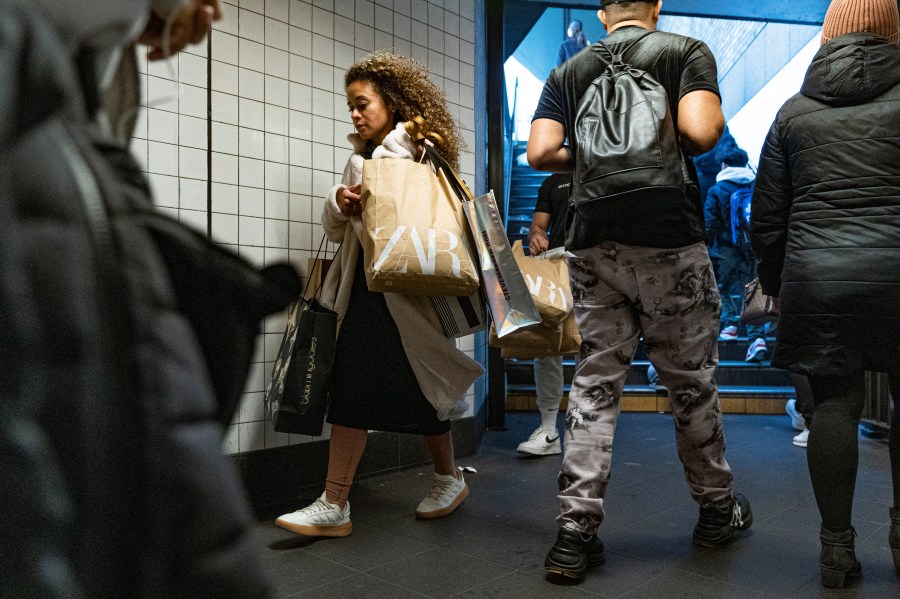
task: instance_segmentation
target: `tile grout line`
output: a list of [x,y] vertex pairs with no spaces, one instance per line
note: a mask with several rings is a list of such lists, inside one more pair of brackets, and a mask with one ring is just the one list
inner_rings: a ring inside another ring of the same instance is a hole
[[212,139],[212,57],[213,48],[212,41],[214,30],[211,30],[207,38],[207,150],[207,238],[212,240],[213,204],[212,191],[213,187],[212,178],[213,174]]

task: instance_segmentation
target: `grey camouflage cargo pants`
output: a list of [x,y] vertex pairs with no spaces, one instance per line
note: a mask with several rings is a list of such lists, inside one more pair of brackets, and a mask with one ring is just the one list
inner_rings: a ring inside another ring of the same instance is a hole
[[575,314],[583,340],[580,359],[571,388],[566,419],[565,451],[559,478],[560,525],[593,534],[604,517],[603,500],[610,473],[613,440],[626,375],[642,333],[647,354],[659,374],[661,384],[668,387],[675,426],[676,444],[692,496],[701,506],[726,504],[730,499],[732,475],[724,456],[725,447],[718,393],[712,378],[718,362],[717,342],[721,304],[706,247],[701,243],[677,249],[655,249],[605,242],[593,248],[568,253]]

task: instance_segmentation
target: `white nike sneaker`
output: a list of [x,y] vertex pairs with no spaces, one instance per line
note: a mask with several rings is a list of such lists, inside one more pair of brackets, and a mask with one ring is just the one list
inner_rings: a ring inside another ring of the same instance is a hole
[[792,425],[793,428],[798,431],[803,431],[807,429],[804,417],[797,409],[795,399],[791,399],[786,402],[785,411],[790,416]]
[[804,448],[806,448],[808,444],[809,429],[805,429],[804,431],[794,437],[793,438],[793,445]]
[[457,469],[458,478],[453,475],[439,475],[435,473],[431,489],[426,497],[421,501],[416,510],[416,516],[420,518],[437,518],[445,516],[453,512],[470,493],[464,480],[462,472]]
[[308,536],[331,537],[342,537],[350,535],[352,531],[352,524],[350,520],[350,507],[348,501],[342,510],[338,505],[327,502],[325,492],[309,506],[297,511],[283,515],[274,521],[276,525],[294,533]]
[[558,430],[554,429],[547,429],[540,425],[531,435],[528,440],[519,444],[517,448],[518,453],[536,456],[554,455],[561,453],[561,447]]

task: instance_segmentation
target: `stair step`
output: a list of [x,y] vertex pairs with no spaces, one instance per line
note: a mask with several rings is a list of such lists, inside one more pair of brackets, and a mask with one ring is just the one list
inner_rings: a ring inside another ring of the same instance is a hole
[[[740,348],[735,352],[738,359],[720,359],[713,379],[720,388],[792,388],[790,374],[786,371],[772,367],[769,361],[750,363],[743,360],[744,350]],[[526,359],[506,360],[506,377],[509,385],[533,385],[534,377],[534,361]],[[626,374],[625,385],[648,385],[647,372],[651,362],[639,351]],[[573,379],[576,367],[576,361],[574,357],[563,360],[565,382],[570,383]]]
[[533,219],[534,210],[534,206],[525,206],[510,204],[507,210],[508,219],[509,218],[514,216],[521,220],[526,221],[530,224]]
[[531,223],[531,214],[514,214],[510,209],[509,216],[506,222],[524,222]]

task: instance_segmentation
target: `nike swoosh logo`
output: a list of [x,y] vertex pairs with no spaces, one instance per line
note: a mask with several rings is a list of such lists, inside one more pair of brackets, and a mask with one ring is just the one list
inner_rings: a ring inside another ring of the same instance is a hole
[[553,443],[554,442],[559,438],[558,436],[552,439],[548,436],[545,437],[545,442],[549,444]]

